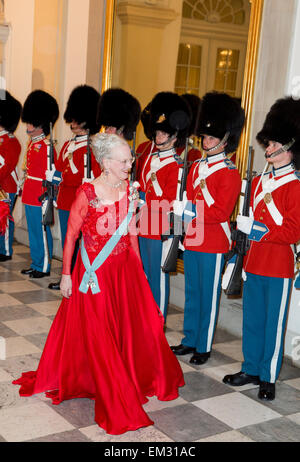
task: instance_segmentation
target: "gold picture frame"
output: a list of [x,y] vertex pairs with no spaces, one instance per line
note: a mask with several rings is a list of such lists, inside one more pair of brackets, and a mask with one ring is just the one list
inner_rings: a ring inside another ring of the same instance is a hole
[[[246,120],[236,157],[236,164],[242,178],[244,177],[246,171],[248,156],[248,150],[251,126],[255,81],[258,57],[260,33],[264,0],[249,0],[251,8],[248,37],[244,75],[242,97],[242,106],[245,111]],[[112,80],[112,50],[113,40],[114,18],[116,7],[116,0],[106,0],[105,38],[104,44],[103,59],[102,86],[102,92],[109,88]],[[177,270],[180,273],[184,273],[183,261],[178,259]]]

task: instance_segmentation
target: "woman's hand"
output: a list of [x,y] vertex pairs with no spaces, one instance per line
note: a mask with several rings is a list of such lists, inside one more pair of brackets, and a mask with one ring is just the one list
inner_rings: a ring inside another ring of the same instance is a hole
[[72,282],[71,275],[67,275],[63,274],[61,279],[60,288],[63,297],[68,298],[72,295]]

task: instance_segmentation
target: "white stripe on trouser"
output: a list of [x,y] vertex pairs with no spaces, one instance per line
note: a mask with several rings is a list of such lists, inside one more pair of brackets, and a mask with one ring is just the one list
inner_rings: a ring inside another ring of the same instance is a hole
[[216,258],[216,262],[214,278],[213,290],[212,299],[211,314],[207,340],[207,351],[208,353],[211,349],[212,341],[214,330],[215,321],[217,309],[217,299],[218,287],[220,279],[221,269],[222,254],[217,254]]
[[46,231],[44,225],[42,228],[43,239],[44,249],[44,257],[43,272],[47,272],[49,261],[48,249],[47,240],[47,236]]
[[283,282],[283,288],[280,308],[277,328],[275,348],[271,362],[270,369],[270,383],[274,383],[276,379],[276,372],[281,341],[283,333],[283,321],[288,294],[289,283],[289,279],[285,278]]
[[10,221],[8,217],[7,219],[6,230],[5,232],[4,239],[5,255],[8,256],[10,255],[9,250],[9,229]]
[[[160,269],[160,303],[159,307],[160,309],[162,314],[165,315],[164,310],[165,312],[165,302],[166,296],[165,289],[166,277],[166,273],[161,270],[163,269]],[[162,267],[166,258],[172,239],[168,239],[167,240],[162,242],[161,266]]]

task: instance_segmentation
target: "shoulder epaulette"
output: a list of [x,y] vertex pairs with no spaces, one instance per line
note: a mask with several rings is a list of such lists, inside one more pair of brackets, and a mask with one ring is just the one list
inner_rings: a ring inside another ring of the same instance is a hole
[[46,145],[50,145],[50,140],[48,138],[44,138],[44,140],[43,140]]
[[224,161],[227,166],[228,169],[236,169],[236,165],[230,160],[227,158],[225,158]]
[[15,138],[14,134],[12,133],[8,133],[8,137],[11,138]]
[[182,159],[178,154],[174,154],[174,158],[179,165],[182,165],[184,163]]

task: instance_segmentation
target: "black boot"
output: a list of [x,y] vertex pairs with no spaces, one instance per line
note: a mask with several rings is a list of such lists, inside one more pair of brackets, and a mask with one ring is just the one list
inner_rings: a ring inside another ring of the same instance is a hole
[[194,353],[195,352],[195,348],[193,347],[186,346],[182,344],[175,346],[171,346],[171,349],[175,355],[185,355],[190,353]]
[[3,261],[11,260],[12,258],[12,257],[8,255],[0,254],[0,262],[5,262]]
[[264,400],[270,401],[275,399],[275,383],[265,382],[266,381],[261,381],[260,384],[258,396],[259,399]]
[[42,278],[50,275],[50,272],[41,272],[37,270],[33,270],[29,273],[23,273],[25,274],[29,274],[29,277],[32,278]]
[[251,383],[257,385],[260,383],[259,378],[260,377],[256,376],[250,375],[242,371],[239,372],[235,374],[229,375],[224,376],[223,381],[223,383],[233,386],[243,386],[243,385]]
[[21,274],[23,274],[27,275],[31,274],[34,270],[33,268],[27,268],[29,269],[25,269],[21,270]]
[[60,286],[61,280],[59,280],[59,281],[51,283],[48,286],[48,288],[54,290],[60,290]]
[[189,362],[193,364],[200,365],[206,363],[210,356],[210,352],[206,352],[202,353],[195,352],[193,356],[191,358]]

